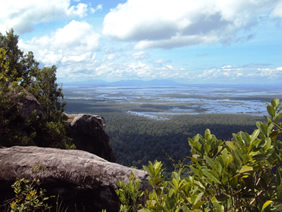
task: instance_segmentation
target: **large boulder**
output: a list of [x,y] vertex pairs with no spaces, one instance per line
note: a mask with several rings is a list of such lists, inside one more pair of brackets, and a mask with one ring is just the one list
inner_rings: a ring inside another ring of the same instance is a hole
[[31,115],[37,116],[40,121],[44,116],[44,114],[41,105],[35,97],[25,89],[21,87],[17,86],[13,86],[12,83],[9,83],[9,86],[10,90],[9,95],[12,101],[18,104],[19,108],[19,116],[24,120],[31,117]]
[[33,114],[39,118],[41,120],[44,116],[44,114],[41,106],[37,99],[31,94],[29,92],[25,91],[25,95],[19,102],[19,107],[20,117],[25,120],[26,119],[32,114]]
[[67,136],[73,139],[73,143],[75,144],[77,149],[84,150],[97,155],[111,162],[115,162],[115,159],[112,148],[110,145],[110,139],[108,135],[105,130],[105,121],[103,117],[97,115],[83,114],[66,114],[68,121],[66,122]]
[[[115,191],[119,179],[127,183],[132,171],[137,179],[141,181],[141,190],[150,189],[147,179],[147,173],[143,171],[127,167],[114,163],[109,162],[93,154],[79,150],[65,150],[49,148],[31,147],[25,147],[15,146],[8,148],[0,148],[0,200],[11,196],[11,185],[19,178],[33,179],[35,178],[40,179],[42,187],[52,194],[59,195],[62,199],[64,205],[68,205],[68,211],[100,211],[105,208],[107,212],[119,210],[119,201]],[[35,172],[34,167],[41,166],[42,168]],[[0,211],[2,211],[1,206]]]

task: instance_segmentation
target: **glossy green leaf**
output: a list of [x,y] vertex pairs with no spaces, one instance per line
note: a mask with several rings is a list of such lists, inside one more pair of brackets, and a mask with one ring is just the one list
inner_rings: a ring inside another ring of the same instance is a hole
[[265,140],[266,143],[265,144],[264,148],[267,152],[268,149],[270,149],[271,145],[271,140],[268,136]]
[[267,134],[268,137],[273,129],[274,125],[274,124],[271,123],[267,128],[266,132]]
[[226,144],[231,150],[235,150],[235,147],[233,142],[229,141],[227,141]]
[[252,133],[251,138],[251,143],[255,141],[259,135],[260,134],[260,130],[258,129],[257,129]]
[[279,99],[275,98],[277,99],[271,100],[271,104],[275,109],[277,107],[279,103]]
[[204,174],[208,179],[208,180],[212,180],[214,182],[221,184],[221,183],[215,174],[215,173],[208,169],[202,169],[202,171]]
[[272,202],[273,204],[273,201],[269,200],[264,203],[261,211],[263,212],[267,206],[268,207]]
[[[201,206],[207,202],[205,201],[198,201],[197,203],[192,206],[193,212],[198,212],[196,211],[202,212],[202,210],[198,210],[196,209],[200,209]],[[187,210],[187,211],[188,212],[188,211],[191,212],[191,210]]]
[[192,203],[193,203],[193,205],[197,204],[197,202],[201,200],[201,199],[204,194],[204,192],[202,192],[198,194]]
[[267,129],[266,131],[267,128],[262,122],[258,121],[257,120],[256,125],[264,135],[267,135]]
[[206,129],[205,132],[205,139],[207,140],[211,140],[212,138],[211,131],[208,129]]
[[214,206],[217,212],[224,212],[224,206],[220,204],[217,202],[213,202],[213,206]]
[[240,134],[243,139],[245,143],[245,145],[247,145],[248,146],[251,141],[251,138],[249,134],[248,133],[240,132]]
[[268,114],[272,117],[276,116],[275,115],[275,111],[273,107],[269,105],[267,107]]
[[209,156],[204,156],[204,158],[209,166],[214,170],[216,170],[216,165],[215,161],[208,157]]
[[250,172],[248,171],[253,171],[253,167],[245,165],[243,166],[242,167],[239,171],[239,173]]
[[223,168],[221,163],[218,161],[216,163],[216,169],[215,170],[219,173],[217,174],[222,175]]

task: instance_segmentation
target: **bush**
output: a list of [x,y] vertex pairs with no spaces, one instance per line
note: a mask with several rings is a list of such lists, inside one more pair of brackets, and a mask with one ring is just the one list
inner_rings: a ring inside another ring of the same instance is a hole
[[47,204],[46,202],[51,197],[46,197],[45,194],[46,191],[41,188],[37,187],[41,184],[39,179],[34,179],[31,181],[27,179],[23,178],[21,178],[16,181],[12,186],[13,190],[14,188],[15,197],[10,204],[11,212],[32,211],[46,211],[51,209],[52,207]]

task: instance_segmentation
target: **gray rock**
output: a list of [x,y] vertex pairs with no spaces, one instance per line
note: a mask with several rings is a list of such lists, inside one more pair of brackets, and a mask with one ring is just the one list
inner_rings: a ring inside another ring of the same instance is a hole
[[64,114],[68,117],[68,121],[66,123],[67,136],[73,139],[73,143],[76,145],[77,149],[84,150],[97,155],[111,162],[115,162],[115,159],[112,148],[110,144],[110,139],[108,135],[105,130],[105,121],[103,117],[97,115],[83,114]]
[[43,119],[44,115],[41,105],[35,97],[25,89],[21,87],[15,86],[14,88],[10,82],[9,87],[11,90],[9,93],[11,100],[19,105],[19,116],[24,120],[25,120],[30,117],[33,112],[34,114],[32,115],[38,116],[39,120]]
[[44,114],[40,104],[36,98],[31,94],[29,92],[25,91],[25,96],[20,100],[19,104],[20,108],[19,106],[20,117],[25,120],[26,119],[35,111],[34,115],[39,117],[38,118],[41,120],[44,116]]
[[[137,179],[141,181],[141,190],[150,189],[147,179],[147,173],[143,171],[122,166],[118,164],[109,162],[93,154],[79,150],[64,150],[51,148],[27,147],[14,146],[9,148],[0,148],[0,200],[3,200],[11,190],[10,187],[18,178],[25,178],[30,179],[37,178],[41,180],[41,186],[51,193],[60,195],[63,200],[63,204],[69,205],[69,211],[99,211],[102,209],[107,209],[107,211],[119,211],[119,201],[114,190],[116,189],[118,180],[122,180],[124,182],[128,182],[129,175],[133,172]],[[43,167],[34,173],[34,169],[37,165]]]

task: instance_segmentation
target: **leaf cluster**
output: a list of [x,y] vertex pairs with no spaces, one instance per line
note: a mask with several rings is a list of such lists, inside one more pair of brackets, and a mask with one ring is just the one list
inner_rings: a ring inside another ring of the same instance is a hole
[[39,187],[40,183],[40,179],[33,179],[32,181],[24,178],[22,178],[17,180],[16,181],[12,186],[13,190],[14,190],[15,196],[11,202],[10,204],[11,212],[32,211],[47,211],[51,209],[52,207],[45,202],[52,198],[45,195],[46,191],[44,189],[40,188]]

